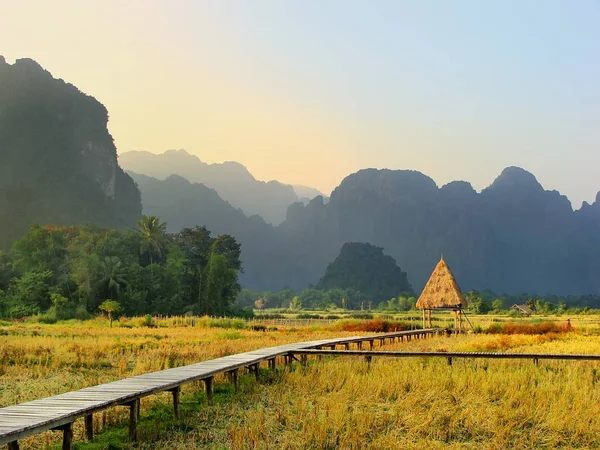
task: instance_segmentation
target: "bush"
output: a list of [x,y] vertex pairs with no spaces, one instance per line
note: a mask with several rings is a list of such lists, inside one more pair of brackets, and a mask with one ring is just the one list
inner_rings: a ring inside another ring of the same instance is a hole
[[58,317],[57,312],[55,307],[50,307],[45,313],[41,314],[37,317],[38,322],[46,324],[53,324],[57,322],[58,321]]
[[81,320],[88,320],[92,317],[91,315],[83,305],[79,305],[76,309],[74,315],[76,319]]
[[154,327],[155,326],[154,323],[153,318],[150,314],[146,314],[144,317],[144,326],[150,327]]
[[555,322],[525,323],[508,322],[508,323],[490,325],[484,332],[487,334],[504,334],[511,335],[515,334],[536,335],[542,335],[552,333],[565,333],[574,330],[570,324],[571,323],[563,324],[559,324]]
[[379,319],[375,319],[364,321],[353,319],[343,319],[331,325],[331,329],[335,331],[362,332],[383,332],[402,331],[411,329],[411,324],[406,322],[392,321]]
[[299,314],[295,317],[298,319],[322,319],[322,316],[315,314],[301,313],[303,314]]
[[267,313],[265,314],[258,314],[253,317],[256,317],[254,318],[267,320],[272,319],[282,319],[285,317],[281,314],[273,313]]

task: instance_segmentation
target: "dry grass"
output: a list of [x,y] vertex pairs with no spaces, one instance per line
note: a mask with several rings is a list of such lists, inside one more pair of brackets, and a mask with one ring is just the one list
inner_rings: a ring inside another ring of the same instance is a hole
[[[217,380],[215,407],[207,407],[199,385],[187,385],[183,392],[183,420],[175,423],[170,417],[169,395],[165,394],[143,400],[139,448],[206,449],[346,449],[445,448],[477,449],[528,448],[600,448],[600,372],[597,362],[540,361],[538,368],[526,361],[490,360],[457,360],[450,368],[443,359],[375,359],[369,366],[360,358],[323,358],[291,372],[282,372],[275,380],[265,374],[259,383],[249,377],[243,380],[241,393],[234,395],[224,378]],[[310,329],[262,332],[198,327],[150,328],[109,328],[77,324],[36,326],[14,325],[0,328],[0,402],[2,406],[54,394],[141,373],[273,345],[352,333]],[[462,335],[386,345],[385,349],[424,351],[475,351],[600,353],[600,337],[583,333],[553,333],[542,335]],[[104,430],[97,443],[80,446],[88,449],[131,448],[124,438],[127,410],[115,408],[95,418],[97,427]],[[23,441],[22,448],[42,448],[56,445],[58,434],[47,433]],[[81,423],[76,426],[76,439],[82,439]]]

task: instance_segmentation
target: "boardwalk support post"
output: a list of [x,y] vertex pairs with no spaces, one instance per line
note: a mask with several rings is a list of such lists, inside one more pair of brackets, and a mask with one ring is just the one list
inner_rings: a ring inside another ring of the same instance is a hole
[[72,450],[73,448],[73,434],[72,423],[68,423],[70,424],[67,424],[62,427],[63,433],[63,437],[62,450]]
[[137,442],[137,424],[139,416],[140,406],[140,401],[141,400],[137,399],[128,404],[130,408],[129,429],[129,440],[133,442]]
[[209,378],[204,379],[207,399],[208,405],[213,406],[214,402],[213,401],[213,382],[214,378],[213,377],[209,377]]
[[231,373],[233,381],[234,387],[234,393],[238,393],[239,389],[239,371],[238,369],[234,369]]
[[274,358],[268,360],[269,367],[273,373],[276,373],[276,359]]
[[371,363],[372,357],[371,355],[367,355],[366,357],[365,355],[365,361],[369,364]]
[[172,390],[173,401],[174,415],[175,419],[179,420],[180,418],[180,399],[181,387],[179,386]]
[[18,442],[19,441],[12,441],[14,442],[9,442],[7,446],[7,450],[19,450],[20,448]]
[[85,427],[85,431],[86,439],[91,442],[93,441],[93,416],[94,415],[90,414],[85,416],[84,421]]
[[452,366],[452,357],[448,357],[447,360],[449,366]]
[[537,366],[538,368],[538,358],[534,358],[533,361],[533,362],[536,368]]

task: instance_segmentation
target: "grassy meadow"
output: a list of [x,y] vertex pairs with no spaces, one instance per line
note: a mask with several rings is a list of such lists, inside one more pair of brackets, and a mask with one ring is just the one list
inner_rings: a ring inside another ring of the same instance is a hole
[[[171,395],[166,393],[143,399],[138,445],[127,443],[127,408],[114,408],[93,416],[97,433],[94,443],[84,442],[82,420],[75,423],[76,449],[174,448],[224,449],[419,448],[600,448],[600,364],[593,362],[540,361],[538,368],[528,361],[490,360],[456,360],[450,368],[444,359],[411,358],[398,360],[375,357],[370,365],[359,357],[309,359],[309,365],[273,375],[264,367],[259,381],[248,375],[241,378],[241,390],[236,395],[224,378],[216,377],[215,406],[207,406],[202,383],[185,385],[182,394],[182,420],[172,420]],[[149,328],[147,318],[116,321],[112,329],[105,320],[67,322],[49,325],[36,323],[0,323],[0,406],[6,406],[151,371],[159,370],[249,350],[286,343],[363,333],[339,323],[299,327],[267,325],[266,331],[256,331],[240,320],[196,318],[153,320]],[[600,331],[592,316],[589,320],[571,320],[575,329],[569,333],[552,331],[539,335],[513,334],[468,334],[385,345],[384,350],[600,353]],[[59,448],[60,433],[49,432],[23,440],[20,448]],[[472,318],[480,323],[491,318]],[[560,324],[567,318],[554,318]]]

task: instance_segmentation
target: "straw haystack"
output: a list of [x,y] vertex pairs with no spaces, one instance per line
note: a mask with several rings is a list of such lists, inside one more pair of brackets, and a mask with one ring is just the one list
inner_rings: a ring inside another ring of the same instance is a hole
[[450,309],[458,312],[459,318],[463,308],[467,306],[459,286],[442,256],[433,272],[423,290],[416,304],[416,307],[423,310],[423,321],[425,327],[426,317],[426,310],[427,312],[429,326],[431,326],[431,310],[436,309]]

